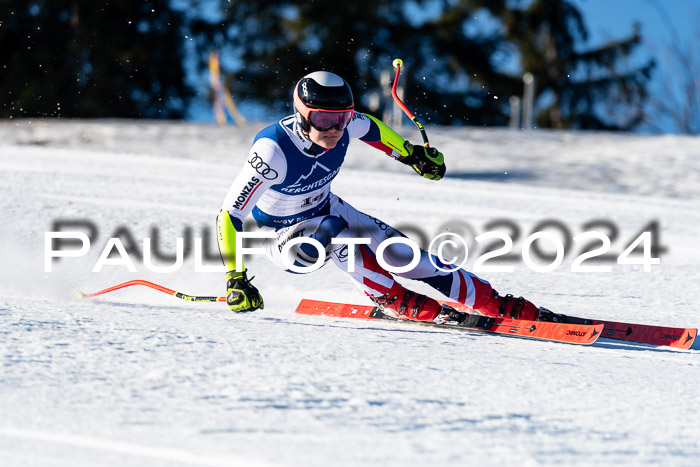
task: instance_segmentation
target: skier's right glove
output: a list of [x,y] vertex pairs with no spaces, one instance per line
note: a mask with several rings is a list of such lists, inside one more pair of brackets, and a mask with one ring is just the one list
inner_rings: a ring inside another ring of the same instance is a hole
[[404,147],[409,155],[399,158],[399,161],[411,166],[416,172],[425,178],[433,180],[439,180],[445,175],[446,169],[443,154],[433,147],[427,147],[418,145],[414,145],[405,140]]
[[230,309],[235,312],[247,312],[264,308],[264,302],[257,288],[252,285],[248,279],[245,271],[241,272],[233,271],[226,272],[227,282],[227,303]]

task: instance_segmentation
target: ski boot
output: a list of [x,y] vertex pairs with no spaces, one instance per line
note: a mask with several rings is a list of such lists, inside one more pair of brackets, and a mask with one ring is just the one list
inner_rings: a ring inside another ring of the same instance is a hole
[[[562,314],[555,313],[544,307],[537,307],[529,301],[521,297],[515,298],[510,294],[501,297],[496,290],[492,289],[492,296],[485,305],[478,306],[477,311],[486,316],[495,317],[504,317],[512,319],[520,319],[534,321],[565,323],[574,322],[573,320]],[[582,321],[580,324],[591,324]]]
[[388,293],[378,297],[369,296],[373,302],[383,309],[389,310],[398,315],[398,317],[412,320],[427,321],[432,321],[440,313],[442,306],[434,299],[426,296],[409,290],[404,287],[399,283],[396,280]]
[[476,308],[481,314],[491,317],[504,317],[512,319],[519,319],[537,321],[540,314],[540,310],[546,310],[537,307],[531,302],[521,297],[515,298],[510,294],[500,296],[496,290],[492,288],[492,295],[486,303]]

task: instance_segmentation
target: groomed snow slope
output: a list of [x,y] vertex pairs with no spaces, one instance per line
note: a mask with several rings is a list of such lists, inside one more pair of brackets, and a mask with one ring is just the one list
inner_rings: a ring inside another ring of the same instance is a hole
[[[331,264],[310,275],[292,275],[277,270],[262,257],[247,261],[266,302],[265,310],[235,316],[222,304],[184,302],[146,288],[133,287],[82,302],[74,300],[77,290],[90,292],[132,279],[143,278],[189,294],[218,295],[225,291],[221,272],[198,272],[192,255],[173,273],[150,272],[134,253],[135,274],[113,264],[91,273],[110,236],[131,237],[141,252],[143,238],[157,236],[161,252],[174,254],[177,237],[210,237],[209,254],[216,256],[212,223],[259,126],[240,129],[178,123],[49,121],[0,122],[0,260],[0,458],[3,466],[104,466],[287,465],[291,466],[536,465],[697,465],[700,454],[699,397],[700,353],[606,341],[587,347],[403,325],[296,315],[293,311],[301,297],[366,304],[366,298]],[[661,263],[645,274],[640,266],[606,263],[610,272],[571,273],[579,244],[552,273],[535,272],[520,260],[508,263],[515,271],[481,273],[501,292],[525,296],[538,304],[571,314],[644,323],[699,327],[700,138],[476,129],[427,128],[433,144],[444,151],[451,176],[438,183],[426,181],[359,141],[352,143],[346,165],[334,183],[334,191],[353,205],[395,226],[413,226],[432,238],[444,223],[467,222],[477,234],[504,220],[521,231],[513,252],[519,254],[522,241],[544,220],[555,220],[577,235],[595,223],[610,235],[618,230],[610,251],[617,256],[647,224],[656,221],[660,229]],[[54,259],[51,272],[44,272],[45,235],[59,221],[79,221],[99,228],[86,257]],[[414,289],[429,292],[421,283],[409,283]],[[472,267],[478,253],[475,249],[467,266]],[[413,127],[402,130],[416,139]]]

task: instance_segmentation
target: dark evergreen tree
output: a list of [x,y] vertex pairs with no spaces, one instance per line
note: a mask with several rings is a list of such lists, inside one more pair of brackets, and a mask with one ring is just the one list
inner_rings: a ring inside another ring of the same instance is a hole
[[[297,80],[306,73],[321,69],[335,72],[344,77],[353,88],[359,108],[366,108],[368,94],[379,89],[381,70],[389,70],[393,78],[392,59],[402,57],[408,71],[401,78],[407,89],[406,99],[424,121],[440,123],[505,124],[507,110],[493,95],[501,89],[511,89],[518,80],[496,71],[493,55],[505,46],[499,30],[485,34],[469,33],[469,24],[474,22],[475,1],[456,1],[356,0],[349,2],[292,1],[262,2],[254,0],[221,0],[220,21],[200,20],[192,24],[202,58],[213,48],[222,51],[222,56],[237,56],[241,61],[231,61],[223,70],[235,73],[236,79],[231,83],[232,93],[246,99],[252,99],[291,112],[291,91]],[[426,10],[433,10],[428,20],[420,13]]]
[[183,116],[191,93],[186,86],[183,65],[183,14],[172,11],[167,0],[147,0],[116,2],[99,2],[84,0],[0,0],[0,117],[125,117],[178,118]]
[[505,21],[507,39],[518,47],[524,72],[531,72],[535,76],[536,96],[539,100],[539,112],[536,119],[539,127],[621,130],[632,129],[643,120],[643,105],[647,95],[647,86],[654,64],[652,59],[641,65],[625,67],[625,62],[641,42],[641,36],[637,27],[630,36],[586,51],[583,46],[589,35],[582,15],[569,0],[533,0],[523,7],[504,6],[499,14]]

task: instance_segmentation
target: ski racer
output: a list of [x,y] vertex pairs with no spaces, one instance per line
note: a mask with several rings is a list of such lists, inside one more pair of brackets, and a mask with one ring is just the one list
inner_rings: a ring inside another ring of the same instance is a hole
[[[325,71],[316,71],[301,78],[293,90],[293,114],[260,131],[255,138],[246,161],[230,188],[217,219],[217,239],[221,255],[227,270],[227,304],[233,312],[252,311],[264,307],[263,297],[248,278],[246,269],[236,270],[236,236],[242,229],[244,219],[251,214],[260,228],[273,231],[277,234],[264,242],[265,253],[274,264],[289,271],[282,259],[282,247],[290,240],[301,236],[317,240],[325,249],[326,261],[331,260],[367,295],[378,305],[401,318],[430,321],[460,321],[466,315],[448,307],[443,308],[435,299],[407,289],[378,263],[376,254],[379,244],[388,238],[404,235],[386,224],[356,209],[331,191],[331,183],[338,174],[345,158],[351,139],[357,138],[409,166],[424,178],[437,181],[445,175],[444,157],[436,148],[411,144],[375,117],[355,111],[352,90],[341,76]],[[486,315],[536,320],[540,309],[524,298],[498,294],[488,282],[463,269],[443,264],[437,258],[420,249],[420,260],[412,270],[395,275],[427,283],[442,294]],[[384,251],[383,258],[392,268],[405,265],[413,253],[407,244],[395,243]],[[319,252],[313,245],[304,243],[290,250],[294,266],[307,266],[319,259]],[[333,239],[370,238],[370,244],[331,243]],[[353,261],[354,268],[349,268],[348,261]]]

